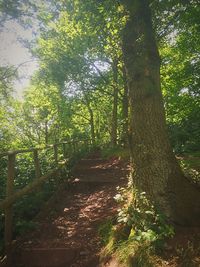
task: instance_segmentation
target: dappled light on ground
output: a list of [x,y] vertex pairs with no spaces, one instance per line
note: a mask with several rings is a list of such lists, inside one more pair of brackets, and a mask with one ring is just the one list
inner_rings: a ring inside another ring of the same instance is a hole
[[[116,192],[116,187],[127,183],[128,164],[115,159],[107,160],[106,159],[82,159],[77,165],[74,171],[72,181],[67,188],[60,191],[56,197],[53,205],[48,208],[38,222],[38,227],[35,231],[19,241],[19,250],[23,251],[28,250],[52,248],[71,248],[76,254],[67,266],[78,267],[87,265],[84,264],[97,264],[100,250],[102,246],[98,232],[99,225],[106,220],[116,215],[117,208],[117,204],[114,199]],[[88,265],[92,267],[97,265]]]

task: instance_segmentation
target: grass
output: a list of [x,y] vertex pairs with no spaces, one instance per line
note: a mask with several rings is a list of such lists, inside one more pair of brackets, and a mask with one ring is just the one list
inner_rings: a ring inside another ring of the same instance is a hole
[[102,224],[101,224],[98,230],[98,233],[101,239],[102,244],[105,245],[109,243],[109,240],[112,233],[113,221],[112,219],[108,219]]
[[[101,255],[101,259],[107,259],[113,255],[120,262],[129,267],[144,267],[162,266],[157,264],[159,258],[155,256],[155,251],[161,248],[166,237],[171,237],[174,233],[173,228],[166,223],[164,216],[156,211],[156,210],[148,200],[144,192],[140,193],[136,190],[130,189],[128,190],[123,190],[119,189],[117,195],[122,195],[122,198],[119,198],[121,203],[121,207],[118,211],[118,215],[114,226],[111,220],[104,223],[99,229],[99,233],[103,241],[102,243],[106,245],[102,251]],[[132,199],[127,206],[127,194],[129,197],[131,193]]]
[[179,258],[179,260],[182,264],[182,266],[187,267],[196,267],[200,266],[200,260],[197,255],[199,255],[200,251],[200,248],[196,249],[190,241],[188,241],[187,247],[183,248],[178,248],[177,247],[176,252]]
[[186,153],[184,154],[180,157],[178,157],[179,160],[189,168],[195,169],[196,170],[200,170],[200,152],[195,151],[195,152]]
[[120,262],[124,263],[126,267],[155,267],[154,260],[154,258],[153,258],[150,244],[146,243],[141,244],[132,240],[128,240],[128,241],[121,244],[116,251],[116,255]]
[[188,166],[188,168],[197,169],[195,170],[200,170],[200,158],[183,158],[182,161],[184,164]]
[[102,152],[102,157],[106,159],[108,159],[112,157],[117,157],[123,160],[128,160],[130,157],[130,153],[128,148],[124,148],[120,146],[118,146],[114,147],[104,148]]
[[125,241],[116,243],[116,242],[115,238],[111,234],[108,242],[101,252],[101,260],[103,261],[107,261],[111,256],[116,258],[119,262],[123,264],[123,266],[130,267],[150,267],[161,266],[161,259],[158,258],[160,257],[155,256],[154,250],[150,243],[148,242],[144,242],[142,243],[137,241],[130,238]]

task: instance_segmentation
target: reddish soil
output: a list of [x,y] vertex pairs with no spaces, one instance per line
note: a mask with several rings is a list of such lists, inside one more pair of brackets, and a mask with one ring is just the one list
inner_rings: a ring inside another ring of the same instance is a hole
[[72,181],[65,186],[54,198],[54,202],[43,212],[37,222],[38,226],[35,231],[17,241],[17,248],[15,254],[15,262],[12,266],[37,267],[62,267],[82,267],[86,266],[90,267],[94,267],[98,265],[98,256],[102,246],[98,232],[99,225],[109,218],[111,218],[116,215],[117,205],[113,197],[116,195],[116,186],[125,186],[127,182],[128,164],[121,162],[115,158],[108,160],[104,160],[99,158],[95,158],[96,155],[92,155],[93,159],[89,158],[80,161],[75,168]]

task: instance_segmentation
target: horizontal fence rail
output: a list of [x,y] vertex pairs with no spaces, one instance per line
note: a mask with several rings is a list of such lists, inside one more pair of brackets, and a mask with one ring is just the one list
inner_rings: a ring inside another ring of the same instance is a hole
[[84,139],[86,140],[82,140],[66,141],[57,143],[49,145],[48,145],[41,147],[34,147],[26,149],[13,150],[4,152],[0,152],[0,157],[4,157],[9,155],[12,154],[19,154],[32,152],[36,150],[38,151],[41,150],[50,149],[54,147],[54,146],[65,145],[72,145],[73,149],[74,147],[76,148],[78,144],[82,142],[83,143],[86,145],[92,144],[90,139]]
[[[62,168],[68,161],[67,159],[75,153],[79,151],[81,145],[85,145],[83,146],[88,147],[91,145],[91,141],[86,139],[87,140],[75,140],[69,142],[65,141],[49,145],[43,147],[23,149],[16,150],[4,152],[0,153],[0,157],[7,157],[8,160],[7,167],[6,197],[0,203],[0,210],[4,210],[5,216],[5,232],[4,236],[5,242],[5,251],[7,259],[7,266],[11,266],[12,256],[12,239],[13,217],[13,207],[14,203],[25,195],[38,189],[43,182],[59,172]],[[18,154],[22,154],[24,153],[32,153],[35,172],[35,180],[30,183],[19,190],[15,191],[14,186],[15,173],[16,157]],[[39,152],[42,150],[48,150],[53,149],[54,164],[57,166],[47,173],[42,175],[41,166],[40,168]],[[62,161],[60,161],[59,156],[59,147],[63,148],[62,149]],[[68,156],[67,145],[69,145],[72,151],[70,156],[69,154]]]

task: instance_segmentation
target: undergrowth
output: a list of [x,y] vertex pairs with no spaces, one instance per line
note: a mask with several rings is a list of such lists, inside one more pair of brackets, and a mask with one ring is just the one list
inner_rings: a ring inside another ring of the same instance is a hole
[[[173,227],[169,223],[167,219],[148,199],[145,192],[139,192],[132,188],[132,184],[127,188],[118,188],[118,192],[115,197],[116,201],[120,204],[117,217],[113,219],[109,219],[100,226],[99,231],[104,248],[101,253],[101,257],[103,262],[114,256],[127,267],[155,267],[166,266],[162,258],[157,255],[163,255],[169,239],[175,235]],[[196,248],[193,243],[188,243],[187,247],[174,248],[175,252],[174,257],[178,259],[178,265],[180,262],[180,266],[191,267],[195,267],[199,266],[199,260],[196,256],[198,253]],[[199,152],[194,155],[186,155],[178,160],[186,176],[192,178],[194,182],[198,184],[200,183],[199,165]],[[126,160],[129,156],[129,152],[120,147],[113,148],[106,148],[102,155],[106,158],[115,157],[119,157]]]
[[193,182],[199,185],[200,185],[200,161],[199,157],[197,158],[195,157],[191,159],[190,158],[186,158],[179,160],[180,165],[186,177],[189,177],[187,178],[192,179]]
[[124,148],[121,146],[117,146],[113,147],[107,147],[102,150],[102,157],[107,159],[113,157],[117,157],[124,160],[129,160],[130,156],[130,153],[128,148]]
[[[24,235],[28,232],[37,228],[37,223],[33,220],[37,214],[41,211],[43,204],[48,201],[50,197],[54,194],[59,186],[69,179],[71,175],[71,171],[78,160],[83,157],[89,152],[87,148],[82,148],[73,153],[69,158],[68,163],[56,176],[52,176],[47,180],[37,189],[33,192],[26,195],[19,199],[13,206],[13,237],[14,239],[20,235]],[[16,162],[15,173],[14,186],[15,190],[19,190],[24,187],[35,179],[35,174],[33,160],[32,156],[29,154],[24,154],[22,155],[18,155]],[[54,161],[53,154],[48,151],[43,151],[45,152],[40,152],[40,163],[42,174],[48,173],[51,169],[56,167]],[[1,173],[0,177],[1,187],[0,196],[0,200],[3,200],[5,197],[7,173],[7,158],[1,158],[0,161]],[[3,209],[0,213],[0,255],[2,255],[4,250],[4,225],[5,215]]]
[[168,224],[167,219],[164,215],[160,213],[154,205],[147,199],[145,192],[139,192],[130,188],[128,189],[122,188],[118,188],[118,192],[115,197],[116,201],[120,203],[121,207],[118,211],[117,217],[114,224],[111,220],[105,222],[99,229],[99,233],[103,241],[106,245],[101,254],[102,258],[106,258],[114,254],[118,259],[122,263],[129,267],[153,267],[159,259],[155,256],[158,251],[162,250],[166,238],[172,237],[175,234],[172,226]]

